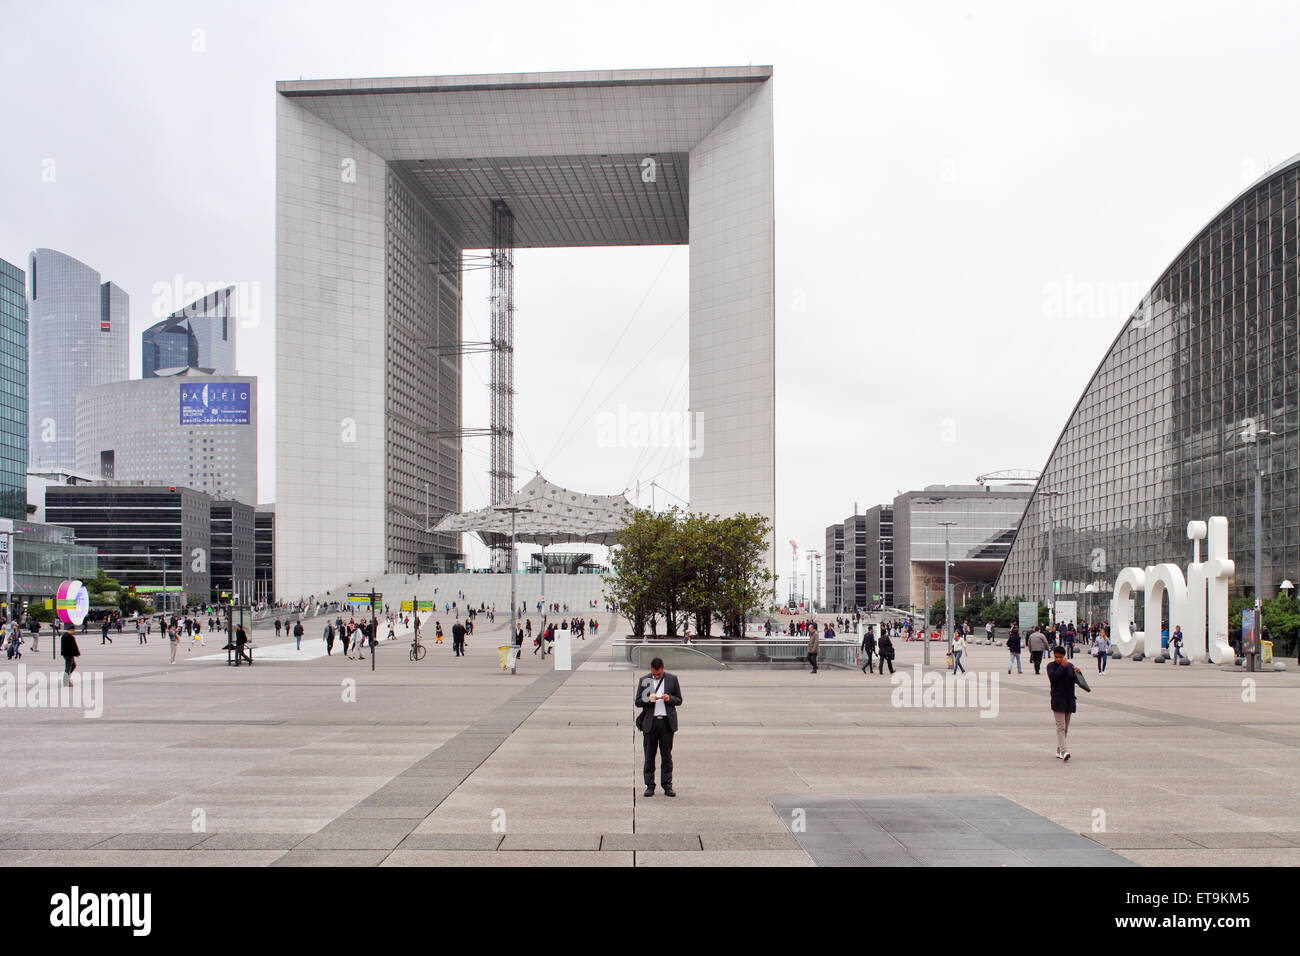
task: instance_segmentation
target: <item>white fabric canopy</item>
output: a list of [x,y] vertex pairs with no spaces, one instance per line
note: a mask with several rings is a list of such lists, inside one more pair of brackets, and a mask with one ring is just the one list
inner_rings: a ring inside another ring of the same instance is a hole
[[[564,489],[548,481],[538,474],[501,507],[519,507],[531,510],[515,515],[515,536],[517,542],[547,546],[568,542],[611,545],[617,543],[617,533],[623,524],[623,516],[634,508],[624,495],[594,495]],[[489,507],[484,509],[445,516],[434,528],[434,532],[470,532],[479,534],[489,546],[509,542],[512,514]]]

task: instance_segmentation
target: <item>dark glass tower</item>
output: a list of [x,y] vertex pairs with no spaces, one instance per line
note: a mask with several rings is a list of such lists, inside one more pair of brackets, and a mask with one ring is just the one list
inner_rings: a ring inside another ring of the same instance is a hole
[[1300,331],[1298,325],[1300,254],[1300,159],[1298,155],[1249,187],[1217,214],[1173,260],[1126,323],[1098,368],[1051,453],[998,582],[997,594],[1045,600],[1049,592],[1047,527],[1054,528],[1052,558],[1058,598],[1078,599],[1081,618],[1106,618],[1115,577],[1121,568],[1171,562],[1183,567],[1193,558],[1186,523],[1221,515],[1229,520],[1229,556],[1236,562],[1233,595],[1254,592],[1254,474],[1257,446],[1243,437],[1260,428],[1276,433],[1260,445],[1263,475],[1262,566],[1263,598],[1273,597],[1283,579],[1300,579]]
[[24,272],[6,261],[0,259],[0,517],[22,520],[26,518],[26,480],[28,441],[28,324]]
[[154,378],[159,371],[187,367],[235,375],[235,339],[234,286],[229,286],[200,298],[147,329],[142,335],[142,378]]

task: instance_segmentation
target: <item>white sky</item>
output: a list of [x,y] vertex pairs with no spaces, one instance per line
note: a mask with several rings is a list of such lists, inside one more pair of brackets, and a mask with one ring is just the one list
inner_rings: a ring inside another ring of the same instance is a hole
[[[972,481],[977,473],[1007,467],[1040,468],[1075,402],[1129,310],[1195,231],[1262,171],[1300,151],[1295,79],[1300,13],[1297,3],[1000,3],[864,4],[444,2],[186,3],[1,3],[0,256],[24,268],[31,248],[48,245],[83,260],[132,295],[131,374],[139,375],[139,332],[154,321],[154,284],[182,281],[249,283],[257,291],[258,325],[240,331],[240,372],[261,376],[260,498],[274,499],[274,82],[283,79],[765,64],[775,68],[777,247],[777,541],[781,576],[789,570],[788,538],[820,550],[826,525],[911,487]],[[599,413],[683,411],[686,325],[686,248],[520,252],[517,260],[517,470],[521,484],[538,464],[553,481],[595,492],[618,492],[638,475],[686,495],[684,455],[599,446]],[[467,359],[466,424],[487,424],[486,361]],[[486,441],[468,442],[465,507],[486,504]],[[468,285],[466,337],[486,328],[486,280]]]

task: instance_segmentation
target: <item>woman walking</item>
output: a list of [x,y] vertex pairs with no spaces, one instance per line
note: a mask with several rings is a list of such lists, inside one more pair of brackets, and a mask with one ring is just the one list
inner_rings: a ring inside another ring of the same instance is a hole
[[966,649],[966,639],[961,629],[957,630],[953,640],[952,651],[953,665],[952,672],[954,676],[959,668],[964,675],[966,671],[962,662],[962,656]]
[[1109,655],[1110,643],[1104,629],[1098,631],[1094,644],[1094,648],[1093,653],[1096,654],[1098,665],[1098,673],[1105,673]]
[[178,627],[174,624],[168,628],[168,637],[170,645],[170,659],[169,663],[174,664],[180,641],[179,632]]

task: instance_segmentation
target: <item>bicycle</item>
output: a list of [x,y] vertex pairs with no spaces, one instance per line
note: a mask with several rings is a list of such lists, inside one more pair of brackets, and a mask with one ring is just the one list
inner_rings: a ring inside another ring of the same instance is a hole
[[423,659],[426,653],[426,646],[420,643],[418,635],[412,640],[409,656],[411,661],[415,662]]

